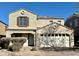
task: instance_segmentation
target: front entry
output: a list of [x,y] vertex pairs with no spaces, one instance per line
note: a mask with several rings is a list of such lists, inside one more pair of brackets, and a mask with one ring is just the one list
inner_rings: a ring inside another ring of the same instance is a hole
[[10,36],[13,37],[26,37],[27,39],[26,38],[27,43],[26,41],[27,46],[34,46],[34,34],[28,33],[14,33]]
[[32,34],[28,34],[28,46],[34,46],[34,35]]

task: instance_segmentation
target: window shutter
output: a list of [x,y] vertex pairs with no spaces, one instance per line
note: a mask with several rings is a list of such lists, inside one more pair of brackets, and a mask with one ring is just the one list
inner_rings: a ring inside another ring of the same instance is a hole
[[19,26],[19,16],[17,19],[17,26]]

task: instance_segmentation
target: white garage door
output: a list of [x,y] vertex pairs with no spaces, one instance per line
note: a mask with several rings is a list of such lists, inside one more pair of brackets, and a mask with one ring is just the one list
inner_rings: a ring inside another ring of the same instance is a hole
[[67,34],[48,34],[44,35],[46,34],[41,34],[40,37],[40,42],[39,40],[40,46],[41,47],[52,47],[50,46],[59,47],[69,47],[69,35]]

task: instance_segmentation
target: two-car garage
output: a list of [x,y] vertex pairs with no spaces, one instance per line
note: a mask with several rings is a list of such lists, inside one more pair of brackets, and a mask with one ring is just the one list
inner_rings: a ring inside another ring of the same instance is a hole
[[[38,46],[41,47],[52,47],[50,46],[57,47],[73,47],[74,45],[74,39],[73,30],[65,26],[64,26],[57,24],[51,24],[49,25],[44,27],[38,30],[37,31],[37,35],[38,33],[37,39],[39,43]],[[50,28],[50,29],[49,30],[49,28]]]
[[59,47],[69,47],[69,35],[67,34],[42,34],[40,35],[40,39],[39,43],[40,41],[40,46],[43,47],[52,47],[50,46]]

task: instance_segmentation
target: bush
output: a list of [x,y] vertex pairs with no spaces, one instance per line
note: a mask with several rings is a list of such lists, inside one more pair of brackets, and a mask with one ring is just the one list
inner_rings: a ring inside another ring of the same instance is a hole
[[30,50],[32,51],[36,51],[38,50],[34,47]]
[[23,38],[19,37],[21,38],[11,38],[12,45],[10,47],[9,45],[9,50],[12,51],[19,51],[22,47],[26,40],[27,39]]
[[7,49],[9,45],[10,41],[10,40],[5,38],[1,38],[0,41],[0,47],[3,49]]

